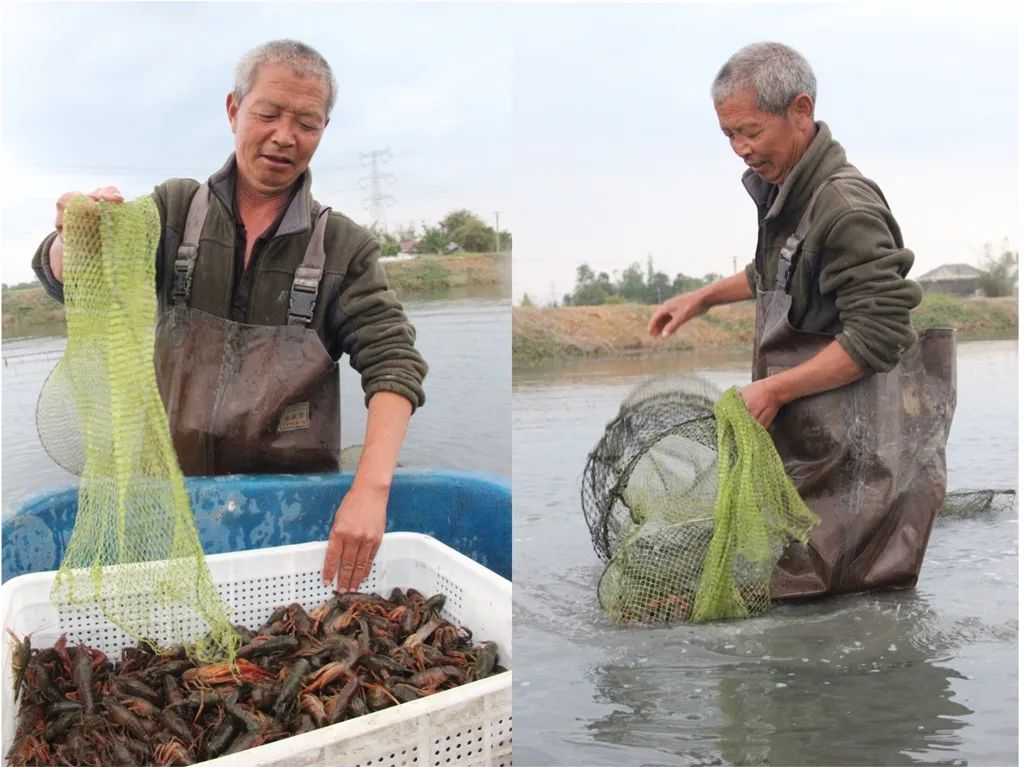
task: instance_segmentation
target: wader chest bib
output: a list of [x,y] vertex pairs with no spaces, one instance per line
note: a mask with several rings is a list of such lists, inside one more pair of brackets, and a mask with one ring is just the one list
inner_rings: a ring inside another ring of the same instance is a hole
[[[780,409],[770,430],[786,469],[808,507],[821,517],[822,523],[812,530],[808,547],[790,544],[775,568],[770,595],[777,599],[866,590],[881,587],[909,588],[916,584],[934,518],[944,498],[946,483],[945,446],[955,406],[955,335],[952,329],[930,329],[919,333],[918,339],[889,373],[875,373],[843,387],[795,400]],[[796,330],[788,320],[791,301],[787,285],[808,229],[813,205],[824,186],[835,178],[852,178],[871,184],[859,175],[837,174],[824,181],[815,191],[800,224],[780,254],[778,273],[771,290],[758,289],[753,375],[755,381],[808,361],[834,340],[833,336]]]
[[287,325],[268,326],[237,323],[190,307],[192,274],[199,255],[198,245],[209,202],[209,187],[204,183],[192,199],[174,270],[173,305],[161,316],[157,326],[155,356],[157,376],[181,470],[188,475],[338,471],[340,448],[340,408],[338,367],[327,352],[316,331],[309,328],[325,259],[324,236],[329,208],[319,210],[302,264],[296,271],[291,290]]

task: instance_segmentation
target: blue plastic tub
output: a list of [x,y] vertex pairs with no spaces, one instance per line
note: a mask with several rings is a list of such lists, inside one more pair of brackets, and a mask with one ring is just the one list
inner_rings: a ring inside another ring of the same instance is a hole
[[[241,475],[185,479],[204,552],[212,554],[325,540],[336,509],[352,481],[352,472],[314,475]],[[511,578],[511,488],[504,478],[462,472],[398,470],[389,497],[387,531],[404,531],[428,534],[506,578]],[[58,569],[73,528],[77,507],[77,487],[40,494],[27,500],[3,525],[2,580],[26,573]]]

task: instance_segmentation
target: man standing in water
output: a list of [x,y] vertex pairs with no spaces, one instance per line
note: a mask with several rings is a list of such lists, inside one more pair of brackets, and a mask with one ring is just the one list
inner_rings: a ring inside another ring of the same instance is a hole
[[711,90],[721,129],[748,169],[741,180],[757,206],[759,226],[756,256],[743,272],[664,302],[651,316],[649,333],[664,338],[714,305],[757,298],[753,382],[740,391],[752,416],[770,431],[788,472],[808,506],[822,518],[807,548],[791,546],[776,567],[771,596],[781,598],[889,587],[911,587],[916,583],[932,523],[945,492],[944,446],[952,414],[952,333],[927,333],[918,340],[909,313],[922,299],[921,287],[906,277],[914,260],[880,189],[851,165],[826,124],[815,120],[816,79],[807,61],[796,51],[779,43],[758,43],[741,49],[719,70]]
[[[313,200],[309,165],[329,120],[338,87],[328,64],[312,47],[281,39],[257,47],[241,59],[225,106],[236,150],[205,185],[189,179],[170,179],[153,191],[162,224],[157,259],[157,288],[160,314],[155,353],[158,380],[179,462],[185,474],[338,471],[340,455],[339,357],[346,353],[361,375],[368,411],[364,449],[351,487],[335,513],[322,576],[344,590],[356,588],[368,574],[385,529],[387,498],[411,412],[425,401],[422,386],[427,367],[414,347],[415,333],[378,263],[379,245],[368,231]],[[62,301],[63,247],[61,233],[64,206],[74,193],[66,193],[57,203],[56,231],[42,241],[32,265],[47,292]],[[92,192],[92,198],[122,202],[118,189],[109,186]]]

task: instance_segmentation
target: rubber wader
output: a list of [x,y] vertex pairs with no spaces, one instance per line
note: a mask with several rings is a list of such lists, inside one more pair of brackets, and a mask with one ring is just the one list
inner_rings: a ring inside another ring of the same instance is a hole
[[[890,372],[872,374],[846,386],[793,401],[781,408],[770,430],[787,472],[810,509],[822,517],[806,547],[791,543],[772,574],[771,597],[780,599],[859,591],[882,587],[907,588],[915,586],[935,516],[944,498],[946,483],[945,446],[955,406],[955,332],[951,329],[926,329]],[[758,290],[753,376],[754,381],[806,362],[834,340],[834,336],[797,330],[789,323],[789,280],[809,226],[813,207],[824,186],[835,178],[851,178],[870,185],[881,196],[875,184],[860,176],[841,172],[825,180],[814,192],[802,220],[780,253],[778,272],[772,290]]]
[[315,330],[309,328],[325,259],[324,236],[329,208],[319,210],[302,264],[296,271],[291,290],[287,325],[267,326],[237,323],[190,307],[192,277],[199,252],[200,235],[210,202],[208,185],[203,184],[192,199],[175,265],[172,304],[161,316],[156,329],[155,359],[157,376],[180,466],[185,475],[215,475],[235,473],[322,472],[339,470],[340,438],[340,407],[338,367],[327,352]]

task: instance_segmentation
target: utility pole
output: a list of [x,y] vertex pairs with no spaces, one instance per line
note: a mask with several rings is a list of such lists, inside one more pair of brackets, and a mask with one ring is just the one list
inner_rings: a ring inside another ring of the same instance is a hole
[[495,227],[495,253],[501,253],[500,234],[500,211],[496,211],[494,212],[496,224]]
[[384,149],[361,153],[360,158],[364,165],[370,165],[370,175],[359,179],[360,188],[365,189],[369,188],[370,192],[368,196],[363,198],[364,205],[372,211],[374,225],[379,225],[381,229],[386,229],[386,219],[385,215],[386,207],[393,205],[396,201],[393,195],[383,192],[384,183],[393,184],[396,179],[395,174],[380,171],[380,165],[389,161],[392,157],[389,149]]
[[735,255],[734,255],[732,261],[733,259],[733,274],[737,274],[737,260]]

